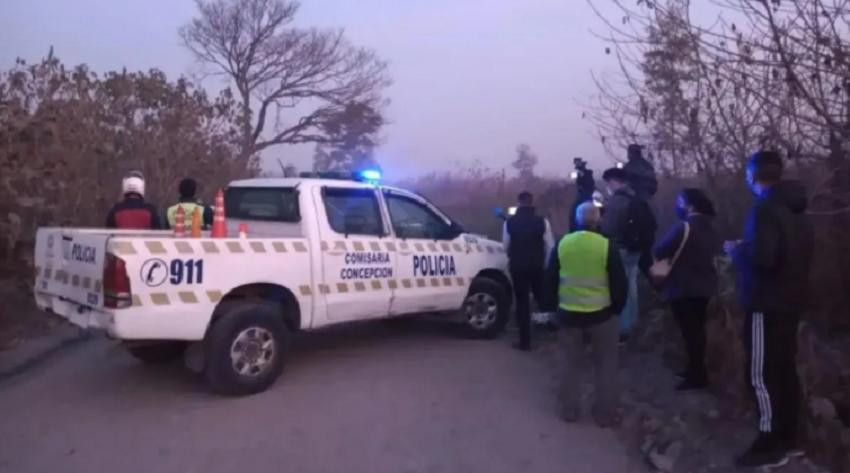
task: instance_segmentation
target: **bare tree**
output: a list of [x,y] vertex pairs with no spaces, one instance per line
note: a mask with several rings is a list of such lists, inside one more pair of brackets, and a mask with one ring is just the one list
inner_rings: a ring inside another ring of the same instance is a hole
[[384,122],[383,118],[380,113],[367,104],[351,103],[338,115],[322,123],[322,132],[329,138],[329,143],[320,143],[316,145],[313,167],[315,171],[358,171],[378,166],[374,156],[374,150],[379,141],[377,134]]
[[201,61],[232,80],[241,102],[241,158],[247,160],[259,152],[274,145],[330,142],[332,138],[323,133],[322,124],[343,112],[350,103],[370,104],[379,110],[381,92],[389,83],[386,63],[378,58],[373,51],[351,45],[344,37],[342,30],[299,29],[291,25],[300,4],[289,0],[196,0],[199,16],[181,28],[180,35],[186,47]]
[[[840,325],[847,305],[846,294],[850,294],[850,275],[842,269],[850,265],[850,244],[845,236],[850,225],[850,24],[850,0],[711,0],[717,14],[714,18],[691,19],[692,0],[605,0],[606,5],[616,7],[617,14],[600,14],[607,27],[602,37],[609,42],[606,51],[615,61],[619,73],[595,77],[599,90],[597,101],[584,113],[597,124],[600,136],[610,147],[637,140],[647,144],[660,168],[678,176],[703,178],[714,191],[723,215],[734,215],[741,204],[726,182],[741,172],[748,154],[759,149],[774,149],[783,153],[802,178],[815,185],[810,213],[816,216],[821,251],[831,255],[818,264],[821,269],[833,266],[830,280],[818,282],[836,289],[829,296],[841,317],[825,315],[832,327]],[[600,0],[587,0],[592,7]]]
[[519,178],[524,181],[527,181],[534,178],[534,170],[539,161],[537,156],[528,144],[522,143],[516,147],[517,158],[512,162],[512,167],[518,171]]

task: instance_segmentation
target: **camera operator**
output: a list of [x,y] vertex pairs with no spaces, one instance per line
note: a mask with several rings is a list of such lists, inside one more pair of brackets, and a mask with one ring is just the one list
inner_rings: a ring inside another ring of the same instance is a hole
[[576,182],[577,190],[577,194],[570,211],[569,232],[577,231],[578,227],[576,220],[576,209],[583,203],[593,201],[593,196],[595,189],[595,182],[592,170],[587,169],[587,162],[580,157],[576,157],[574,160],[575,171],[573,172],[573,176]]
[[[635,193],[638,198],[648,203],[653,198],[657,191],[658,185],[654,167],[642,154],[643,147],[637,144],[630,144],[627,148],[627,162],[623,167],[624,172],[625,170],[629,186]],[[642,274],[649,278],[649,269],[653,262],[651,250],[652,244],[641,249],[640,261],[638,266]],[[653,240],[656,227],[654,214],[652,218],[653,224]],[[648,205],[649,209],[653,206]]]

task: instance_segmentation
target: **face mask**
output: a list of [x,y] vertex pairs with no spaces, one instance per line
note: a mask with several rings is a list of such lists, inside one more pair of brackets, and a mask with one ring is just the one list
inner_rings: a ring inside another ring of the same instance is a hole
[[676,215],[682,220],[687,220],[688,216],[688,212],[687,209],[679,206],[677,206],[676,209]]

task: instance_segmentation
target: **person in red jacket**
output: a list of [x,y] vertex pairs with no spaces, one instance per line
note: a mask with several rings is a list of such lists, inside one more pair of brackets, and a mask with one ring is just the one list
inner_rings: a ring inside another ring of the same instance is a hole
[[135,171],[128,174],[122,181],[122,189],[124,200],[114,205],[107,215],[106,228],[129,229],[161,229],[162,227],[156,208],[144,200],[145,189],[145,182],[142,173]]

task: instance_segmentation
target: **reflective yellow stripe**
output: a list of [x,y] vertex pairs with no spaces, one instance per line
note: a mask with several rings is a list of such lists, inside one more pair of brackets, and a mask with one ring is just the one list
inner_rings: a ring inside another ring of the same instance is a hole
[[[559,300],[560,304],[570,307],[577,306],[594,306],[601,307],[597,310],[605,309],[603,308],[610,306],[611,302],[609,296],[589,296],[567,295],[561,295]],[[572,310],[571,308],[566,310]]]
[[121,241],[111,242],[111,247],[112,251],[119,255],[132,255],[137,253],[135,248],[131,242]]
[[163,254],[167,253],[167,251],[162,243],[158,241],[145,241],[145,245],[150,253],[156,255]]
[[571,286],[585,288],[597,288],[603,286],[607,286],[608,282],[609,281],[605,278],[587,277],[575,276],[562,276],[559,283],[563,286]]
[[151,293],[150,296],[151,300],[154,305],[160,305],[158,306],[166,305],[170,305],[170,299],[166,293]]
[[229,241],[225,243],[225,244],[228,249],[231,253],[244,253],[244,250],[240,243],[236,241]]
[[192,254],[193,250],[190,243],[185,241],[178,241],[174,243],[176,249],[178,253],[183,254]]

